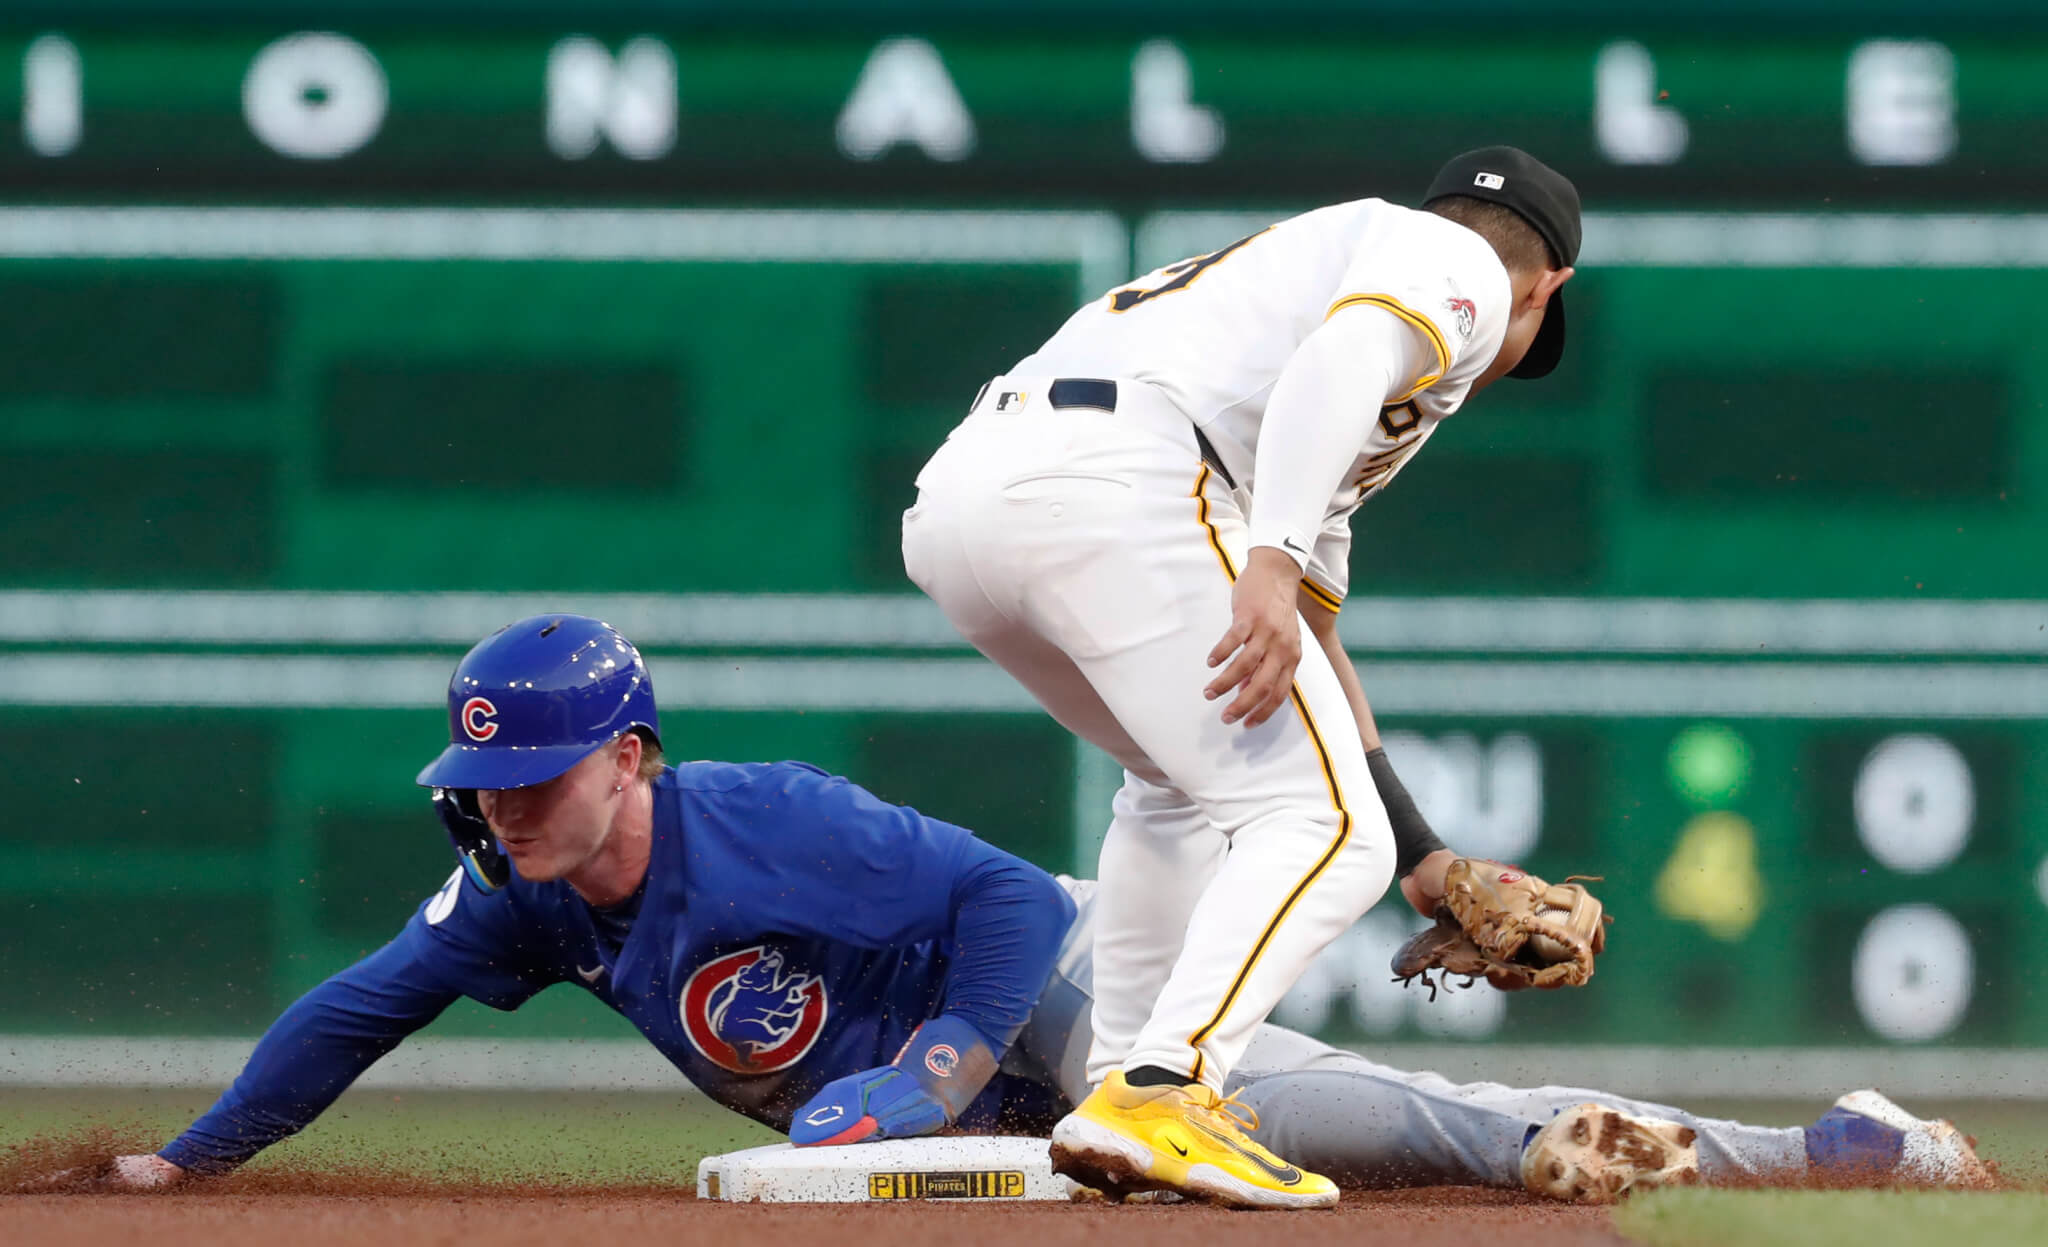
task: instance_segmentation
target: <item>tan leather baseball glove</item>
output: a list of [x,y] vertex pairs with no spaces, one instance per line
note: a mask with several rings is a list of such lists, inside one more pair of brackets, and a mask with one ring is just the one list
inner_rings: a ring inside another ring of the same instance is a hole
[[1601,903],[1579,881],[1593,878],[1574,875],[1555,885],[1513,866],[1485,859],[1458,858],[1446,869],[1446,889],[1433,925],[1415,934],[1398,949],[1391,964],[1396,980],[1405,984],[1419,977],[1433,993],[1448,976],[1464,977],[1466,986],[1482,976],[1501,991],[1583,985],[1593,974],[1597,955],[1603,951],[1608,918]]

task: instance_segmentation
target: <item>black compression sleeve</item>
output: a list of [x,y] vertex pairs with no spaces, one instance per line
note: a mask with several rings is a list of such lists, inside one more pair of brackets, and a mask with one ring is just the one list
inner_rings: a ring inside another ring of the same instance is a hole
[[1447,847],[1433,832],[1394,771],[1382,748],[1375,748],[1367,753],[1370,772],[1390,822],[1397,851],[1396,878],[1406,877],[1430,853]]

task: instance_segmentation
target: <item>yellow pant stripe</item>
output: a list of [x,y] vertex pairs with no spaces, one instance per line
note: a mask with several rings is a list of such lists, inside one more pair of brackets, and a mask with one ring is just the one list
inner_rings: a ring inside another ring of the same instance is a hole
[[1234,583],[1237,573],[1220,540],[1220,536],[1210,519],[1208,501],[1206,497],[1206,486],[1213,471],[1207,463],[1203,463],[1191,495],[1197,502],[1198,519],[1205,529],[1211,546],[1228,578]]
[[[1303,894],[1312,886],[1347,843],[1353,820],[1345,804],[1330,753],[1297,684],[1290,685],[1289,696],[1308,733],[1319,760],[1330,798],[1339,816],[1339,827],[1329,847],[1286,897],[1266,925],[1211,1018],[1185,1041],[1195,1052],[1195,1063],[1189,1079],[1198,1082],[1205,1062],[1199,1045],[1221,1024],[1264,951]],[[1205,491],[1211,470],[1204,464],[1193,491],[1198,503],[1198,517],[1207,532],[1209,542],[1233,583],[1237,574],[1210,518]]]

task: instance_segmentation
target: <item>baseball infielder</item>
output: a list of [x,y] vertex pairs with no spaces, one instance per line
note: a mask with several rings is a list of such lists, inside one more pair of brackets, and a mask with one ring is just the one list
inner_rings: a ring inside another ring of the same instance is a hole
[[1565,334],[1560,288],[1572,275],[1581,235],[1578,194],[1565,178],[1520,150],[1498,146],[1457,156],[1438,175],[1420,212],[1373,198],[1322,208],[1152,273],[1081,308],[1042,348],[984,386],[965,420],[924,467],[902,529],[906,569],[970,642],[1023,683],[1058,721],[1111,754],[1126,770],[1099,861],[1091,1095],[1052,1135],[1056,1167],[1083,1183],[1165,1187],[1264,1207],[1332,1205],[1336,1186],[1224,1131],[1212,1110],[1263,1019],[1319,951],[1376,901],[1395,875],[1417,908],[1433,909],[1448,858],[1387,765],[1359,679],[1337,639],[1335,617],[1347,590],[1351,514],[1402,470],[1443,419],[1500,376],[1541,377],[1558,363]]
[[[118,1157],[104,1184],[134,1190],[231,1169],[312,1121],[364,1070],[462,995],[508,1011],[553,984],[572,984],[628,1018],[687,1078],[720,1104],[810,1144],[923,1135],[947,1127],[1041,1133],[1088,1091],[1092,884],[1055,878],[970,836],[803,764],[661,763],[654,692],[637,650],[599,620],[559,614],[519,621],[480,643],[460,663],[449,688],[450,747],[422,773],[463,864],[384,948],[313,989],[269,1028],[240,1077],[208,1112],[156,1155]],[[1432,1074],[1407,1074],[1267,1025],[1252,1045],[1233,1111],[1257,1110],[1259,1138],[1277,1139],[1349,1182],[1518,1184],[1562,1198],[1607,1199],[1630,1186],[1702,1174],[1709,1180],[1798,1175],[1811,1164],[1883,1180],[1965,1182],[1983,1170],[1951,1125],[1914,1119],[1867,1091],[1804,1131],[1743,1127],[1587,1091],[1454,1085]]]

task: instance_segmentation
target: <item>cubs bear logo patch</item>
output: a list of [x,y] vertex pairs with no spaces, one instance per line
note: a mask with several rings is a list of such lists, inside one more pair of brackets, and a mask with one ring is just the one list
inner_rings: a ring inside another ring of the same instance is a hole
[[784,951],[761,944],[720,956],[697,969],[685,983],[678,1003],[685,1036],[699,1053],[722,1069],[747,1076],[781,1072],[803,1059],[822,1033],[829,1006],[821,977],[789,968]]

